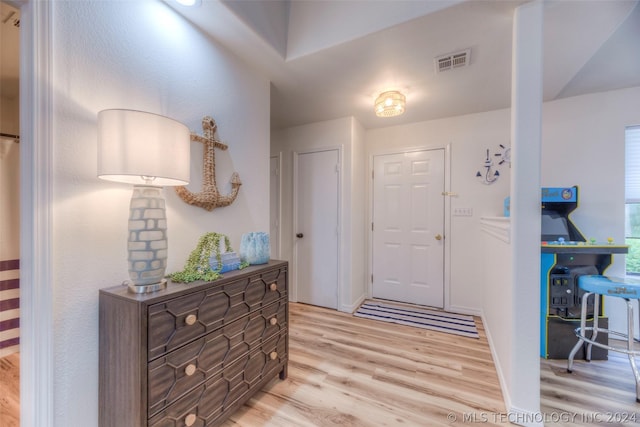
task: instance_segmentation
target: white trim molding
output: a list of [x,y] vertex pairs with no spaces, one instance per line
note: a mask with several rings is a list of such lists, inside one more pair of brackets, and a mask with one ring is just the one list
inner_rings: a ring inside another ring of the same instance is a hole
[[21,4],[20,86],[21,182],[20,198],[21,212],[21,304],[21,346],[20,398],[21,404],[21,427],[50,427],[54,425],[53,394],[54,363],[53,350],[53,293],[51,259],[52,239],[52,148],[53,122],[52,57],[52,27],[54,2],[31,1]]

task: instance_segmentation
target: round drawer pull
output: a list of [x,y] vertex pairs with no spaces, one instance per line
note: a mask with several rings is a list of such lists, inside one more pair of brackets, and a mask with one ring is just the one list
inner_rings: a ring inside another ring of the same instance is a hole
[[185,323],[190,326],[195,324],[197,320],[197,316],[195,314],[191,314],[185,317]]
[[196,419],[196,415],[192,413],[190,414],[188,414],[185,419],[185,425],[188,427],[192,426],[195,423]]
[[278,321],[276,317],[272,317],[269,322],[270,322],[271,325],[274,326],[278,323]]
[[274,351],[270,353],[270,356],[269,354],[271,360],[275,360],[278,356],[278,353],[275,351]]
[[275,282],[271,283],[269,287],[271,291],[276,291],[277,289],[277,284],[278,283]]
[[185,369],[185,373],[188,377],[189,376],[193,375],[196,371],[196,366],[193,364],[189,364]]

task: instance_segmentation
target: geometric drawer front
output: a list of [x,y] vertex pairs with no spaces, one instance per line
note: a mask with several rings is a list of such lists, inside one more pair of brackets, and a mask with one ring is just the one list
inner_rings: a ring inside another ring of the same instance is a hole
[[266,340],[256,349],[250,353],[245,354],[202,384],[174,403],[153,416],[149,419],[149,427],[181,427],[187,425],[186,420],[189,419],[192,427],[210,426],[232,405],[239,399],[243,397],[248,390],[262,380],[273,376],[275,372],[281,369],[281,363],[286,359],[286,331],[284,328],[280,334],[271,337]]
[[148,366],[148,385],[149,417],[171,404],[198,385],[215,377],[224,369],[249,353],[264,347],[271,337],[287,329],[286,320],[287,300],[280,300],[229,324],[197,340],[152,361]]
[[220,426],[233,413],[273,378],[286,379],[288,367],[288,265],[287,261],[269,260],[267,264],[250,266],[245,269],[225,273],[223,277],[214,281],[201,281],[190,284],[168,282],[166,288],[156,292],[136,295],[120,285],[101,289],[99,295],[99,402],[98,427],[209,427]]
[[197,292],[167,301],[149,306],[148,313],[148,360],[152,360],[177,348],[193,340],[234,321],[242,316],[266,306],[287,295],[286,270],[275,269],[265,273],[252,275],[205,291]]

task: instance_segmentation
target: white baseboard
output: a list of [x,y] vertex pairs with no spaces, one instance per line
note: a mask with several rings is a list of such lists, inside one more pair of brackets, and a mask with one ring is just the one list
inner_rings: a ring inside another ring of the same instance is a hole
[[[456,306],[454,305],[444,309],[452,313],[469,315],[482,317],[482,312],[480,309],[461,306]],[[483,318],[483,322],[484,324],[484,320]]]
[[354,313],[358,308],[364,301],[367,297],[365,295],[361,295],[353,304],[341,304],[339,311],[350,313]]
[[544,427],[543,416],[540,412],[534,412],[526,411],[512,405],[510,392],[502,370],[500,360],[494,346],[491,334],[490,328],[487,323],[484,314],[480,314],[496,370],[503,395],[503,399],[507,412],[506,417],[508,421],[514,424],[529,427]]

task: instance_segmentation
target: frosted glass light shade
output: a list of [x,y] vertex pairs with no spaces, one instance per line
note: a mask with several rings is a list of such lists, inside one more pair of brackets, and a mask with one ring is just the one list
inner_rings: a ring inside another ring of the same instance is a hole
[[380,94],[376,99],[374,105],[375,112],[378,117],[391,117],[403,114],[405,110],[406,99],[405,95],[398,91],[387,91]]
[[146,112],[121,109],[111,109],[98,112],[98,177],[102,179],[133,184],[149,184],[159,186],[170,186],[187,185],[190,178],[190,131],[185,125],[168,117]]

